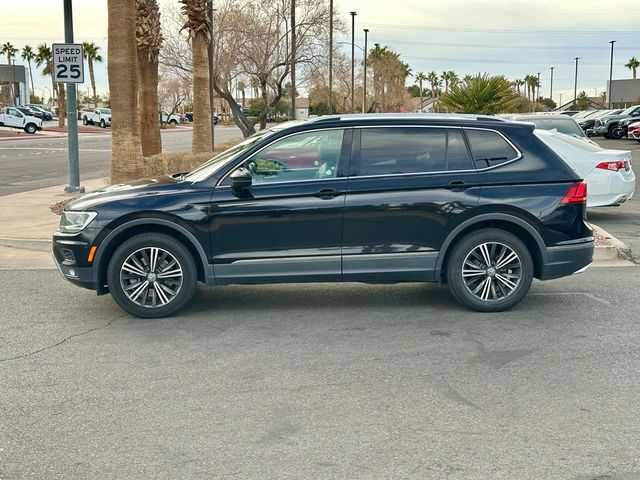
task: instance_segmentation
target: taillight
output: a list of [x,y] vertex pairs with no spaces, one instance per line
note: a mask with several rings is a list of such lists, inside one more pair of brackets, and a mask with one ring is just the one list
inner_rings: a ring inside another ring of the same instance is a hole
[[561,204],[568,204],[585,203],[587,199],[587,184],[584,182],[573,183],[569,189],[566,194],[562,199]]
[[615,161],[613,162],[603,162],[597,165],[596,168],[601,169],[612,171],[617,171],[621,170],[625,168],[625,162],[623,161]]

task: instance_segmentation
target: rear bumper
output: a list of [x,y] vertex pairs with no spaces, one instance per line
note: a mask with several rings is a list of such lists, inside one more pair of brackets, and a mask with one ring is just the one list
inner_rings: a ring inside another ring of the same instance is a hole
[[540,277],[541,280],[548,280],[567,276],[582,271],[592,263],[595,245],[595,241],[591,236],[589,240],[575,244],[552,247],[547,248],[547,260],[542,269]]

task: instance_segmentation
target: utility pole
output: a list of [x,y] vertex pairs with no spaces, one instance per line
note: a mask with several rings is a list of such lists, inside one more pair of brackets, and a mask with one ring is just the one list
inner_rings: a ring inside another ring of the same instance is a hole
[[363,97],[362,114],[366,113],[366,109],[367,87],[367,64],[368,34],[369,30],[365,28],[364,31],[365,35],[364,60],[364,72],[363,93]]
[[553,99],[553,82],[554,66],[550,67],[551,74],[550,77],[550,92],[549,97],[552,101]]
[[354,91],[355,85],[355,38],[354,40],[355,30],[355,21],[356,11],[350,12],[352,19],[352,35],[351,68],[351,113],[354,113],[355,109],[355,93]]
[[[69,185],[65,187],[65,193],[84,193],[85,189],[80,185],[79,162],[78,129],[76,85],[72,83],[67,83],[67,106],[68,140],[69,172]],[[64,0],[64,17],[65,43],[74,43],[73,21],[72,8],[72,0]]]
[[577,84],[578,66],[578,62],[580,57],[575,57],[575,71],[574,90],[574,106],[573,104],[574,109],[576,108],[577,90]]
[[329,89],[328,112],[331,116],[332,112],[332,97],[333,75],[333,0],[330,0],[329,5],[330,3],[329,22]]
[[215,134],[214,130],[215,126],[215,91],[214,84],[215,80],[214,67],[214,50],[213,27],[214,14],[213,1],[208,1],[208,17],[212,30],[210,37],[208,52],[209,74],[210,99],[211,121],[211,140],[212,150],[215,150]]
[[291,0],[291,120],[296,120],[296,7],[295,0]]
[[612,84],[612,73],[613,63],[614,49],[614,45],[616,42],[615,40],[608,42],[611,44],[610,65],[610,69],[608,95],[608,109],[612,108],[611,90]]

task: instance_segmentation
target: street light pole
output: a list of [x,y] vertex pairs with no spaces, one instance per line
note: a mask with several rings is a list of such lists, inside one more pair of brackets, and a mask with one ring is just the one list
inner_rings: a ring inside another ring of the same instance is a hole
[[580,57],[575,57],[575,71],[574,90],[574,106],[573,104],[574,109],[576,108],[577,90],[577,84],[578,66],[578,62]]
[[[84,193],[84,187],[80,186],[79,159],[78,134],[78,121],[77,106],[76,85],[70,82],[67,86],[67,106],[68,140],[69,172],[69,185],[64,188],[65,193]],[[74,43],[73,21],[72,8],[72,0],[64,0],[64,17],[65,43]]]
[[352,19],[352,38],[351,67],[351,113],[354,113],[355,107],[355,94],[354,90],[355,86],[355,41],[354,37],[355,33],[355,21],[356,11],[350,12]]
[[331,116],[332,112],[332,97],[333,75],[333,0],[330,0],[329,5],[330,5],[329,20],[329,89],[328,112]]
[[296,9],[295,0],[291,0],[291,119],[296,120],[296,48]]
[[[209,90],[211,117],[211,142],[212,150],[215,150],[215,109],[214,68],[214,45],[213,32],[211,32],[208,49],[209,83],[210,92]],[[208,9],[208,16],[211,27],[213,30],[214,11],[213,2],[209,2]]]
[[550,67],[550,73],[551,71],[550,80],[550,93],[549,97],[552,101],[553,99],[553,81],[554,67]]
[[535,110],[537,111],[539,100],[540,80],[540,72],[538,72],[537,75],[536,93],[535,106]]
[[364,31],[365,35],[364,60],[364,72],[363,93],[363,97],[362,114],[366,113],[366,109],[367,87],[367,53],[368,49],[367,45],[368,41],[368,34],[369,30],[365,28]]
[[610,65],[609,85],[608,92],[608,109],[611,109],[612,107],[611,95],[612,79],[613,57],[614,53],[614,45],[616,42],[615,40],[608,42],[611,44]]

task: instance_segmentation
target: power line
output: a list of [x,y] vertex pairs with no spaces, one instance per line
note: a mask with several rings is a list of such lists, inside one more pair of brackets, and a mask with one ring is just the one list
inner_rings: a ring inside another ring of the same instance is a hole
[[439,27],[411,25],[387,24],[382,24],[370,23],[370,27],[390,29],[424,30],[437,31],[460,32],[477,32],[507,34],[519,34],[528,33],[542,35],[547,34],[570,35],[580,34],[589,35],[611,35],[638,34],[638,30],[551,30],[529,29],[500,29],[478,28],[470,28],[462,27],[458,28],[450,27]]
[[[517,45],[465,43],[433,42],[421,42],[409,40],[399,40],[385,39],[376,37],[377,43],[430,46],[464,48],[484,48],[507,49],[548,50],[604,50],[608,51],[610,47],[601,47],[599,46],[587,47],[580,45],[555,46],[535,45]],[[640,46],[636,47],[618,47],[617,50],[640,50]],[[364,38],[357,38],[357,42],[362,42]]]

